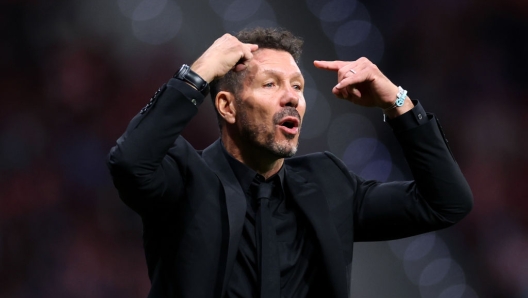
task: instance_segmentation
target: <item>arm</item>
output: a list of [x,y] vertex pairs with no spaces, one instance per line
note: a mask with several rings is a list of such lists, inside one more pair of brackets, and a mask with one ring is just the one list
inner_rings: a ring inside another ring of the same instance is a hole
[[[108,164],[114,183],[124,202],[136,211],[140,213],[154,203],[160,203],[164,200],[177,197],[181,194],[184,168],[173,159],[167,155],[167,151],[171,148],[183,129],[197,112],[197,106],[192,103],[192,98],[199,104],[204,100],[203,95],[186,84],[175,79],[171,79],[168,83],[161,87],[148,106],[132,119],[125,132],[117,141],[116,145],[109,151]],[[180,183],[165,183],[168,177]]]
[[[192,148],[183,139],[179,138],[181,132],[197,112],[197,107],[203,101],[204,96],[190,85],[176,79],[171,79],[168,83],[161,87],[148,104],[130,123],[125,132],[118,140],[116,145],[111,149],[108,160],[108,165],[116,187],[125,202],[140,214],[155,206],[159,206],[181,197],[185,181],[186,161],[185,155],[191,154]],[[258,46],[242,43],[232,36],[226,34],[220,38],[195,62],[191,68],[208,83],[216,77],[222,76],[228,71],[233,68],[241,70],[245,68],[245,62],[252,58],[252,53]],[[173,150],[180,156],[179,161],[168,155],[169,149]]]
[[[401,145],[414,177],[415,181],[382,183],[375,181],[366,181],[352,174],[359,183],[357,184],[354,200],[355,241],[386,240],[405,237],[447,227],[462,219],[471,209],[473,201],[470,189],[451,153],[437,120],[433,115],[427,114],[416,101],[416,105],[406,96],[405,105],[388,110],[389,123],[393,128],[396,136]],[[316,67],[337,71],[339,83],[332,91],[336,96],[364,106],[375,106],[384,109],[393,105],[398,88],[387,79],[374,65],[364,58],[351,62],[336,61],[332,62],[319,61],[315,63]],[[348,170],[339,162],[343,172]],[[354,68],[355,74],[349,70]]]
[[[396,136],[403,149],[404,154],[414,177],[414,181],[382,183],[364,181],[358,185],[358,194],[355,201],[356,221],[356,236],[358,241],[385,240],[406,237],[448,227],[459,221],[469,213],[473,204],[471,190],[450,151],[437,119],[431,113],[419,119],[418,115],[426,115],[419,104],[412,110],[392,121],[402,120],[402,121],[390,123],[393,127]],[[409,121],[416,120],[421,121],[412,128],[404,130],[398,130],[396,124],[404,126],[402,117]]]

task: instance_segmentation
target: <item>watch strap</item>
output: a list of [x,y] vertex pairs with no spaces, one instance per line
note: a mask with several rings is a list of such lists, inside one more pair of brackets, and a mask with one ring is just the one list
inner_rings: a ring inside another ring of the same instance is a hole
[[174,75],[174,79],[175,78],[185,82],[189,84],[202,93],[202,95],[206,96],[209,94],[210,88],[208,83],[196,73],[195,72],[191,70],[189,66],[185,64],[183,64],[179,71]]

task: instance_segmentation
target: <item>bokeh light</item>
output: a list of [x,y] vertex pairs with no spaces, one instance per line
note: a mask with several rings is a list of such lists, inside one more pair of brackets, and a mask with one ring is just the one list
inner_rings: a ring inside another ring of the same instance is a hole
[[440,282],[446,275],[449,270],[452,263],[452,258],[444,258],[438,259],[433,261],[426,266],[423,270],[420,276],[419,282],[420,286],[428,286],[436,284]]
[[342,24],[337,30],[334,36],[333,40],[336,45],[351,47],[356,45],[366,40],[370,33],[372,25],[370,22],[358,20],[351,20],[346,23]]
[[310,139],[321,136],[325,132],[330,122],[331,116],[331,110],[330,106],[327,101],[317,89],[311,88],[305,88],[304,95],[306,101],[307,107],[305,115],[303,120],[302,127],[302,132],[300,136],[301,139]]
[[377,138],[377,132],[369,119],[362,115],[358,114],[346,113],[337,117],[332,121],[328,130],[327,139],[329,149],[338,156],[342,156],[349,144],[356,139],[368,137],[373,138]]
[[[335,44],[335,50],[338,56],[342,60],[355,60],[361,57],[366,57],[374,63],[379,63],[383,56],[385,48],[384,40],[382,36],[377,27],[369,23],[371,25],[369,26],[365,23],[362,25],[358,26],[363,28],[364,30],[369,29],[369,34],[360,42],[353,46],[346,46]],[[359,39],[352,38],[358,40],[363,38],[363,34]],[[357,23],[361,24],[362,21],[357,21]]]
[[254,15],[260,7],[263,1],[264,0],[209,0],[209,5],[218,16],[223,19],[233,21],[239,21],[244,20]]
[[158,14],[154,16],[154,13],[149,14],[150,19],[145,19],[147,14],[139,13],[133,13],[143,17],[139,20],[132,20],[132,26],[134,34],[139,40],[147,43],[157,45],[165,43],[169,41],[175,37],[179,31],[183,22],[183,14],[179,6],[173,2],[167,2],[163,10]]
[[258,11],[262,4],[262,0],[235,0],[225,8],[225,10],[222,16],[226,21],[237,22],[249,19],[250,17],[254,16],[257,11]]
[[135,21],[146,21],[154,18],[161,14],[165,8],[168,0],[145,0],[140,2],[134,10],[132,14],[131,19]]
[[[413,261],[421,259],[427,255],[434,248],[435,242],[437,238],[436,233],[429,233],[416,237],[414,239],[407,247],[403,255],[403,260],[408,261]],[[389,243],[395,244],[395,241]],[[393,245],[390,246],[393,247]]]
[[266,27],[277,27],[275,11],[265,0],[221,0],[223,1],[210,0],[209,3],[211,7],[219,17],[221,17],[223,21],[223,25],[226,32],[233,33],[237,32],[245,28]]
[[312,13],[318,17],[321,21],[328,22],[337,22],[342,21],[350,16],[354,11],[358,2],[354,0],[328,0],[324,1],[318,0],[307,0],[307,4]]
[[452,257],[448,247],[439,235],[434,232],[429,233],[403,239],[388,242],[389,246],[394,254],[403,261],[404,269],[408,280],[420,287],[420,294],[421,298],[435,298],[444,295],[465,295],[462,297],[478,297],[470,287],[466,285],[466,280],[464,270]]
[[307,0],[307,4],[312,13],[319,18],[324,32],[334,45],[336,54],[340,60],[348,61],[352,61],[365,56],[375,63],[380,61],[384,52],[384,40],[379,30],[371,21],[370,14],[365,6],[360,1],[345,1],[341,0],[323,1]]
[[342,158],[344,162],[350,170],[367,179],[382,181],[387,181],[387,180],[391,173],[392,167],[392,163],[389,151],[387,149],[380,141],[374,138],[359,138],[352,141],[346,148]]

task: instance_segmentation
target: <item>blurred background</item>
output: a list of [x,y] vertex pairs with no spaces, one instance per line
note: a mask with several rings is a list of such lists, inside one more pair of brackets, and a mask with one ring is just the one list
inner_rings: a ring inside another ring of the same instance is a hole
[[[353,60],[366,55],[396,84],[408,90],[411,98],[420,100],[427,111],[437,114],[455,155],[473,190],[476,204],[471,214],[459,224],[446,230],[390,242],[356,244],[353,279],[355,297],[420,297],[425,298],[528,297],[528,141],[524,132],[528,124],[528,0],[357,1],[353,0],[89,0],[3,0],[0,5],[0,100],[0,297],[145,297],[150,289],[142,247],[140,218],[120,201],[105,164],[106,155],[131,119],[147,103],[152,94],[178,70],[182,63],[191,64],[217,37],[250,26],[282,26],[305,38],[305,49],[300,66],[306,78],[308,110],[304,122],[299,154],[328,150],[341,157],[350,169],[365,177],[383,181],[412,179],[401,151],[379,110],[362,108],[334,98],[330,91],[336,80],[335,74],[314,69],[312,60]],[[198,149],[203,149],[219,136],[211,101],[206,100],[183,135]]]

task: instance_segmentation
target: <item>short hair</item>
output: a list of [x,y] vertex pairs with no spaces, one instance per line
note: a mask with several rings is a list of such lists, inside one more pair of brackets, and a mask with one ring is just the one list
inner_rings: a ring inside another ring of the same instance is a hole
[[[258,28],[244,29],[236,34],[236,38],[243,43],[248,43],[257,44],[260,49],[271,49],[284,51],[290,53],[297,64],[298,64],[302,51],[303,40],[292,33],[291,32],[281,28],[266,28],[256,27]],[[210,93],[218,118],[219,126],[221,127],[221,119],[215,106],[215,99],[217,94],[221,91],[227,91],[235,94],[236,96],[241,90],[242,82],[245,77],[245,71],[237,72],[231,70],[222,77],[217,78],[210,83]]]

